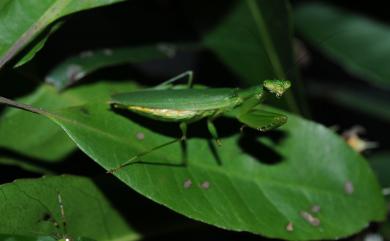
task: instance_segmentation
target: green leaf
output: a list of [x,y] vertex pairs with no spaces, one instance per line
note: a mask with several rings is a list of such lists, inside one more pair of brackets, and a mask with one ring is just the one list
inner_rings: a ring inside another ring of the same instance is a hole
[[123,1],[124,0],[98,0],[90,1],[68,0],[31,0],[27,1],[21,0],[3,0],[0,4],[0,32],[2,33],[0,39],[0,68],[21,50],[49,25],[58,19],[66,15],[79,11]]
[[[58,127],[49,121],[41,118],[34,114],[14,109],[10,109],[1,114],[0,120],[0,146],[30,157],[37,158],[47,161],[57,161],[75,149],[75,145],[66,137]],[[66,99],[60,98],[53,88],[47,86],[43,86],[30,95],[19,100],[22,102],[43,108],[51,109],[52,108],[59,108],[69,106]],[[21,133],[28,133],[28,135],[24,135],[21,139]]]
[[26,162],[26,161],[14,158],[4,157],[0,156],[0,165],[15,166],[16,166],[22,169],[32,172],[37,173],[51,174],[53,173],[49,170],[38,165],[38,164]]
[[325,54],[337,62],[352,74],[359,76],[370,83],[383,88],[390,89],[390,70],[387,64],[390,60],[390,45],[389,41],[390,37],[390,27],[381,23],[372,20],[366,17],[357,15],[347,11],[339,9],[335,7],[321,3],[309,3],[297,8],[295,12],[295,17],[297,29],[307,41],[319,49]]
[[0,234],[0,240],[7,241],[57,241],[54,237],[46,236],[38,237],[28,236],[14,235]]
[[[50,162],[54,162],[59,161],[75,149],[75,145],[63,132],[60,128],[48,120],[34,114],[14,109],[11,109],[4,112],[0,117],[0,147],[6,148],[27,156]],[[20,102],[49,110],[84,104],[90,101],[96,101],[104,99],[108,95],[120,91],[125,91],[129,84],[108,84],[103,82],[91,85],[84,86],[59,93],[52,87],[47,85],[43,85],[30,95],[23,98],[19,99]],[[25,135],[21,139],[21,133],[29,133]]]
[[258,0],[236,1],[221,22],[213,29],[204,36],[203,43],[212,50],[248,84],[259,84],[260,80],[277,78],[286,79],[286,72],[293,67],[292,48],[292,35],[290,23],[290,15],[287,2],[283,0],[268,1]]
[[[36,179],[14,181],[13,183],[0,185],[0,214],[0,233],[3,234],[27,236],[43,236],[39,240],[58,240],[53,238],[57,236],[62,238],[65,234],[77,240],[136,240],[140,237],[133,229],[128,226],[126,222],[110,204],[104,194],[99,190],[94,182],[88,178],[72,176],[55,176]],[[61,211],[59,195],[62,202],[66,225],[66,234],[62,223],[64,221]],[[54,221],[59,224],[59,228],[54,225]]]
[[81,54],[67,59],[49,72],[46,78],[46,82],[54,85],[59,90],[63,89],[75,82],[83,78],[87,75],[101,68],[127,63],[140,63],[153,60],[169,58],[173,57],[179,51],[184,49],[188,50],[196,47],[190,44],[165,44],[161,43],[155,45],[136,47],[132,47],[112,49],[106,49],[82,52]]
[[47,34],[45,34],[38,40],[36,44],[31,47],[14,66],[15,67],[19,67],[31,60],[35,55],[38,52],[43,48],[46,42],[50,36],[52,34],[56,31],[62,26],[63,22],[64,21],[61,21],[54,23],[54,25],[50,27],[50,28]]
[[[211,148],[208,136],[191,136],[192,133],[201,133],[204,127],[190,126],[187,147],[188,166],[182,166],[182,151],[179,144],[173,144],[143,156],[139,162],[119,170],[114,174],[129,186],[149,198],[191,218],[226,229],[251,232],[269,237],[297,240],[332,239],[353,234],[362,229],[371,221],[384,220],[386,210],[381,190],[367,162],[338,136],[322,126],[287,113],[288,122],[277,131],[266,134],[239,134],[239,125],[217,126],[219,130],[223,129],[228,132],[221,137],[222,147]],[[163,134],[157,130],[169,131],[172,127],[165,123],[142,121],[134,115],[126,116],[113,112],[104,101],[50,112],[19,106],[41,113],[59,124],[84,152],[107,170],[114,168],[135,155],[172,140],[172,137]],[[320,207],[321,212],[309,214],[313,206]],[[289,222],[293,227],[293,231],[287,231]]]
[[[57,241],[59,240],[55,237],[51,236],[42,236],[38,237],[28,236],[14,235],[0,234],[0,240],[5,241]],[[72,241],[94,241],[91,239],[84,238],[80,237],[77,237],[76,239],[72,239]]]
[[[294,63],[292,47],[292,32],[290,7],[287,1],[283,0],[265,1],[267,0],[246,0],[244,1],[236,1],[223,19],[217,26],[205,35],[203,39],[204,44],[208,47],[248,85],[260,84],[262,80],[271,79],[284,79],[297,80],[296,71]],[[300,111],[291,93],[287,93],[286,97],[287,105],[293,112],[299,113]],[[294,89],[299,87],[299,83],[294,84]]]

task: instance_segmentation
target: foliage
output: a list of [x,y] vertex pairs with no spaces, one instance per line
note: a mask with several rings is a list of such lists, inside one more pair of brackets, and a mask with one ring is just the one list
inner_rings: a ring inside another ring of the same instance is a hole
[[[388,142],[381,131],[381,125],[388,125],[388,71],[385,66],[387,42],[376,42],[389,34],[388,27],[352,12],[323,4],[297,4],[292,7],[284,0],[212,1],[190,1],[186,4],[175,1],[156,2],[94,0],[88,1],[33,1],[9,0],[0,2],[0,76],[2,85],[0,102],[15,108],[4,108],[0,114],[0,163],[2,172],[0,190],[0,240],[63,240],[66,236],[78,240],[136,240],[184,236],[187,240],[193,233],[206,240],[244,230],[254,235],[242,233],[237,238],[272,238],[290,240],[315,240],[345,237],[370,229],[369,223],[384,221],[387,211],[382,189],[387,190]],[[148,88],[189,69],[194,70],[196,86],[200,88],[231,87],[246,87],[261,84],[264,79],[290,79],[293,89],[280,99],[268,99],[266,105],[258,105],[256,109],[284,113],[288,118],[287,123],[280,128],[263,133],[249,128],[242,128],[237,120],[226,114],[215,120],[222,144],[219,148],[213,141],[203,120],[190,124],[186,144],[177,142],[146,154],[137,162],[110,174],[106,173],[134,156],[181,136],[178,124],[152,120],[124,110],[116,110],[109,105],[110,95]],[[380,146],[374,153],[358,153],[350,143],[366,143],[351,131],[342,135],[324,125],[340,125],[342,129],[363,123]],[[312,76],[305,74],[316,67],[316,59],[325,56],[361,79],[350,76],[343,82],[336,79],[347,74],[332,70],[332,75]],[[297,73],[298,64],[310,54],[302,46],[298,54],[294,53],[294,27],[313,50],[311,66],[303,72],[303,79]],[[386,237],[389,225],[385,224],[378,230]],[[358,124],[355,117],[362,113],[364,117]],[[335,77],[336,81],[327,81],[326,76]],[[329,40],[325,37],[332,33],[338,33]],[[364,49],[364,55],[357,52]]]

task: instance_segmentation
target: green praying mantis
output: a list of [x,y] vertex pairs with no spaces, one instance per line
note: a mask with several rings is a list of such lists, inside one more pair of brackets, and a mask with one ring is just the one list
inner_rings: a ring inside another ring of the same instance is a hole
[[[287,119],[286,115],[268,112],[263,110],[255,109],[265,99],[267,95],[273,94],[277,97],[281,97],[291,86],[290,82],[286,80],[266,80],[260,85],[246,89],[230,88],[199,88],[193,87],[192,81],[193,77],[192,71],[187,71],[153,88],[139,90],[126,93],[121,93],[111,96],[110,104],[115,108],[126,109],[148,118],[151,118],[159,121],[174,122],[178,122],[182,133],[181,137],[176,139],[152,148],[144,152],[137,154],[118,166],[108,171],[109,173],[113,173],[124,167],[129,165],[142,156],[178,141],[186,141],[187,128],[189,124],[207,118],[207,127],[211,135],[218,145],[221,145],[216,127],[213,122],[216,118],[227,113],[231,114],[240,122],[244,125],[262,131],[267,131],[278,127],[286,123]],[[188,81],[186,85],[174,86],[174,82],[187,76]]]

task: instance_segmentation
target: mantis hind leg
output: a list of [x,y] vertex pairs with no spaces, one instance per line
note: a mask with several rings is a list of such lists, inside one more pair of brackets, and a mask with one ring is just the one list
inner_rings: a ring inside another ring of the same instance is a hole
[[154,87],[156,89],[166,89],[171,88],[173,83],[179,80],[183,79],[187,79],[187,88],[192,88],[193,78],[193,71],[186,71],[182,73],[160,84]]
[[[182,122],[184,123],[180,123],[180,128],[182,132],[182,136],[181,137],[162,144],[151,148],[132,157],[125,162],[114,168],[107,171],[107,173],[111,173],[111,174],[123,168],[132,164],[137,163],[137,160],[141,157],[146,155],[156,150],[160,149],[164,147],[180,141],[180,142],[184,142],[186,141],[187,123]],[[186,156],[184,153],[183,158],[183,162],[184,166],[187,163]]]

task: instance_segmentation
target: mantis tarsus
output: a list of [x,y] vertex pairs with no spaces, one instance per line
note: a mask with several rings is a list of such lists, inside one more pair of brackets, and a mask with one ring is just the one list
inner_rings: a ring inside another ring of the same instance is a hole
[[[282,96],[284,92],[290,88],[291,84],[288,80],[266,80],[260,85],[246,89],[230,88],[193,88],[192,83],[193,71],[187,71],[153,88],[139,90],[131,92],[115,94],[111,97],[110,104],[115,108],[126,109],[146,117],[161,121],[174,122],[178,122],[182,133],[182,137],[152,148],[136,155],[131,158],[117,167],[110,170],[109,174],[129,165],[138,158],[151,152],[178,141],[186,141],[187,125],[205,118],[207,119],[207,127],[210,133],[220,146],[217,130],[213,122],[214,119],[230,111],[236,119],[244,125],[261,131],[265,131],[276,128],[284,124],[287,120],[287,116],[257,109],[253,109],[262,102],[267,95],[273,94],[278,97]],[[176,88],[171,84],[187,75],[189,81],[185,87]]]

